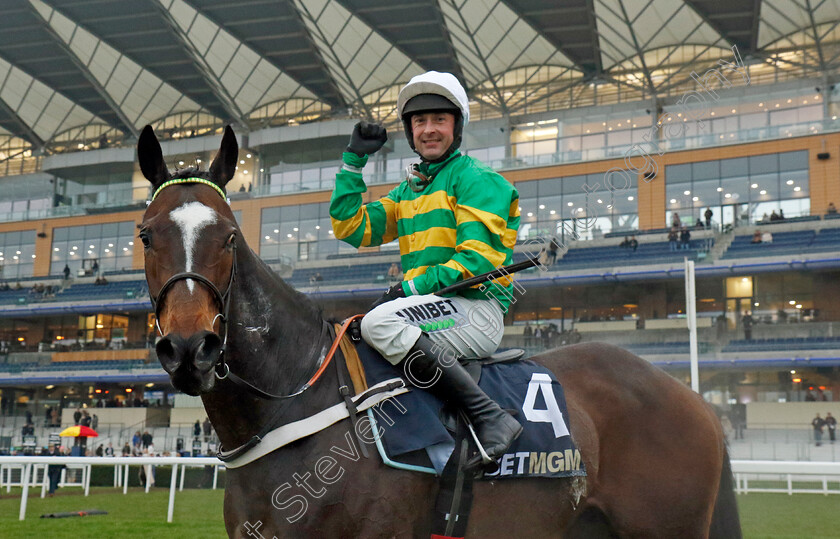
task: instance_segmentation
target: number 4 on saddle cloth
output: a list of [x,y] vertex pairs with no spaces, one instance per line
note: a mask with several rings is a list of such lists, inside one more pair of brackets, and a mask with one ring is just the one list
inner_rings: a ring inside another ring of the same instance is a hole
[[[574,445],[570,432],[563,389],[551,372],[530,360],[513,361],[481,365],[479,386],[504,409],[514,412],[514,416],[524,427],[522,434],[499,460],[499,470],[483,474],[486,479],[537,477],[569,477],[586,475],[579,451]],[[440,419],[446,408],[444,403],[428,392],[413,388],[409,392],[381,403],[367,412],[378,438],[377,447],[387,464],[399,468],[441,474],[455,446],[455,438]],[[405,373],[382,358],[362,340],[355,345],[364,368],[368,386],[397,377],[406,378]]]

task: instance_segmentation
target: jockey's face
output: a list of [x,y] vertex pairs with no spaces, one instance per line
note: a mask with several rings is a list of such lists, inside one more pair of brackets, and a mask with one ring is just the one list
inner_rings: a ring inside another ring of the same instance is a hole
[[433,161],[442,156],[452,144],[454,139],[455,115],[448,112],[428,112],[412,115],[411,122],[413,141],[417,152],[428,161]]

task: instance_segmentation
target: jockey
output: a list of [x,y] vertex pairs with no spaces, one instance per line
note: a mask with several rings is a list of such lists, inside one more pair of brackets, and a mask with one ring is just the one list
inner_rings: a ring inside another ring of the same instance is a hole
[[518,192],[507,180],[479,161],[459,152],[463,130],[470,118],[467,94],[454,75],[432,71],[414,77],[399,93],[397,107],[409,144],[422,160],[407,170],[407,179],[381,199],[363,205],[364,184],[362,170],[370,155],[379,150],[387,140],[385,127],[363,121],[356,124],[337,176],[329,208],[335,236],[356,247],[375,246],[398,239],[404,280],[391,288],[375,302],[361,323],[362,338],[391,363],[401,367],[415,386],[427,388],[444,401],[454,402],[470,417],[484,450],[493,461],[503,455],[522,430],[522,426],[479,388],[458,360],[488,357],[499,347],[504,331],[503,319],[513,293],[509,277],[441,297],[434,292],[456,282],[511,263],[519,222]]

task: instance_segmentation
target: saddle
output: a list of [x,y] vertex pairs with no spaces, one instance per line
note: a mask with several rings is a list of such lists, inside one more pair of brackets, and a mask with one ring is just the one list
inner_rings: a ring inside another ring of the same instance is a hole
[[[585,476],[585,470],[569,433],[564,394],[559,383],[547,369],[525,359],[523,349],[499,351],[488,358],[471,360],[461,364],[486,393],[504,409],[510,411],[526,428],[500,461],[498,469],[466,469],[465,464],[477,450],[471,427],[462,413],[440,401],[431,394],[414,388],[404,394],[381,403],[366,412],[372,426],[378,452],[386,465],[404,470],[432,474],[439,476],[439,489],[433,516],[433,537],[464,537],[471,505],[473,481],[483,479],[510,479],[518,477],[564,477]],[[362,377],[370,384],[400,376],[403,374],[357,336],[353,340],[363,371]]]

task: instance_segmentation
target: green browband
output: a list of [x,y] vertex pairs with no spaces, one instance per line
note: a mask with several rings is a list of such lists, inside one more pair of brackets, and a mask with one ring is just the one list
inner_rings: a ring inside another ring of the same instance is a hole
[[217,191],[224,201],[227,199],[224,191],[217,185],[211,181],[206,179],[195,177],[189,177],[191,178],[175,179],[167,181],[157,188],[151,199],[152,202],[163,189],[171,185],[187,183],[200,183],[211,187]]

